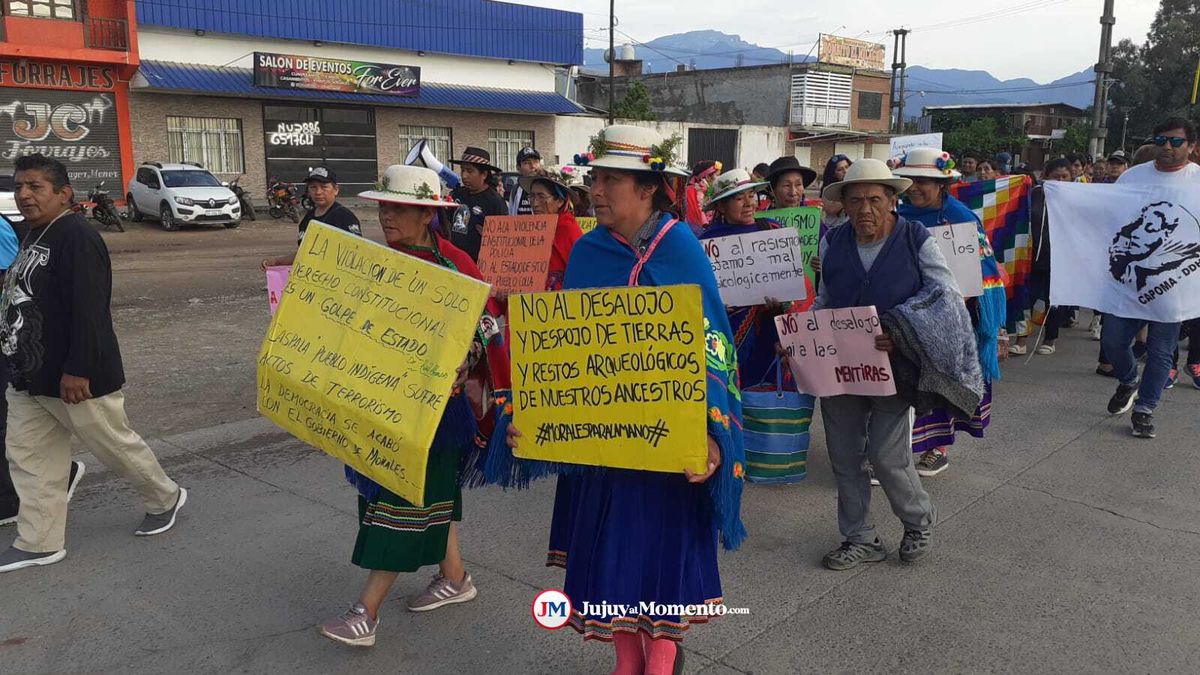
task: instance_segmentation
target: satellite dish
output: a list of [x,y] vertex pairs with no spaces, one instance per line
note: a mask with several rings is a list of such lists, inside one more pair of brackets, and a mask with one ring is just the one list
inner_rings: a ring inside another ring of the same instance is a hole
[[603,59],[605,63],[611,63],[612,57],[612,49],[604,49]]

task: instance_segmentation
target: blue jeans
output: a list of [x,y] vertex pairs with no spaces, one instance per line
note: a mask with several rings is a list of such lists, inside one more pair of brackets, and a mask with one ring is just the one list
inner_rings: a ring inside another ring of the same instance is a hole
[[1105,315],[1102,334],[1102,348],[1104,354],[1113,366],[1115,375],[1123,385],[1132,386],[1138,382],[1137,362],[1133,355],[1132,344],[1137,333],[1144,325],[1148,325],[1147,353],[1146,362],[1134,412],[1151,413],[1156,407],[1168,381],[1180,335],[1180,323],[1163,323]]

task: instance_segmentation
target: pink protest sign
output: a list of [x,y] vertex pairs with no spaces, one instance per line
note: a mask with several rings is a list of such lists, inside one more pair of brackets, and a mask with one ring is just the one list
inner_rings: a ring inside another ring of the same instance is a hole
[[846,394],[870,396],[885,396],[897,394],[887,353],[875,349],[875,337],[881,333],[880,322],[874,306],[786,314],[775,318],[781,344],[787,352],[792,370],[800,391],[817,396],[832,396]]
[[290,266],[268,267],[266,271],[267,288],[270,314],[273,316],[277,309],[287,283],[288,278],[290,271]]

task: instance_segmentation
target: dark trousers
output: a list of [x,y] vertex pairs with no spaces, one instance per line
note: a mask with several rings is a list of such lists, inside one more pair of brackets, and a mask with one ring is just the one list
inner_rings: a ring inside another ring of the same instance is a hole
[[[5,434],[7,423],[7,401],[4,396],[0,396],[0,512],[15,510],[19,502],[11,477],[6,454],[3,450],[5,446]],[[0,390],[6,390],[8,383],[7,365],[0,357]]]
[[1048,309],[1044,322],[1043,342],[1055,342],[1059,337],[1060,330],[1066,323],[1074,308],[1066,306],[1050,306],[1050,271],[1035,269],[1030,272],[1029,282],[1031,297],[1033,302],[1040,300],[1044,302]]

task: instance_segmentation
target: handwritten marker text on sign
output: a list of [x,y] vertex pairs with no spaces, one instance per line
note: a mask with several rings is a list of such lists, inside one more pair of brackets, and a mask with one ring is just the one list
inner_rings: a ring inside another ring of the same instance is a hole
[[976,297],[983,294],[983,285],[977,227],[973,221],[929,227],[928,230],[933,236],[944,256],[958,284],[963,297]]
[[850,394],[872,396],[885,396],[897,393],[887,353],[876,349],[874,339],[881,331],[879,318],[873,306],[785,314],[775,318],[781,344],[787,353],[794,377],[801,392],[819,396]]
[[422,504],[428,452],[447,401],[457,369],[470,348],[488,291],[487,284],[330,227],[311,224],[295,261],[281,303],[270,324],[258,357],[258,411],[294,436],[322,450],[396,494],[416,504]]
[[800,235],[790,227],[744,234],[707,239],[702,242],[717,281],[722,300],[728,306],[742,307],[764,304],[766,297],[781,301],[804,300],[807,296],[805,272],[801,262]]
[[549,270],[549,263],[557,222],[557,215],[523,215],[519,216],[488,216],[485,220],[478,265],[483,278],[498,290],[509,293],[544,291]]
[[807,206],[763,211],[756,214],[756,218],[767,219],[778,223],[782,226],[791,228],[798,232],[800,237],[801,258],[806,275],[810,283],[815,284],[816,274],[812,267],[812,260],[816,258],[818,254],[822,213],[821,207]]
[[515,426],[529,439],[515,450],[515,455],[529,459],[668,472],[703,471],[706,465],[706,413],[707,391],[703,320],[700,290],[694,286],[613,288],[516,295],[509,301]]

